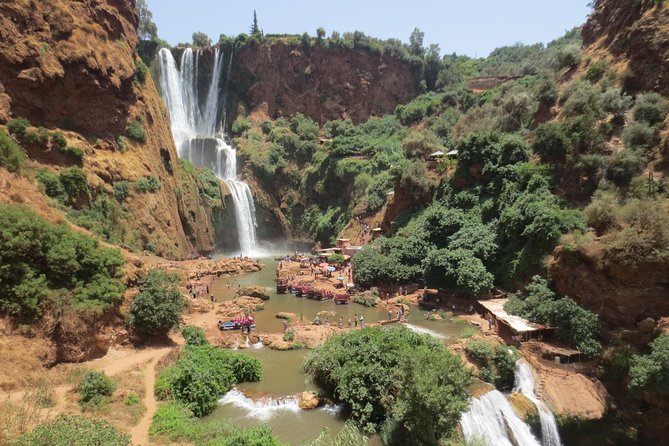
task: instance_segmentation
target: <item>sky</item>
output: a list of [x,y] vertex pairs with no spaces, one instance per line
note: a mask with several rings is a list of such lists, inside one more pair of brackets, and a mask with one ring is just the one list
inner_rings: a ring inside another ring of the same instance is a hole
[[343,32],[359,30],[368,35],[382,39],[396,38],[406,42],[415,26],[425,33],[424,45],[438,43],[443,54],[457,53],[477,57],[486,57],[495,47],[524,43],[548,42],[560,36],[567,30],[584,23],[589,12],[588,0],[407,0],[403,1],[357,0],[304,1],[288,0],[147,0],[158,28],[159,36],[174,45],[180,42],[190,42],[193,31],[203,31],[215,42],[220,34],[235,35],[248,31],[252,21],[253,11],[257,11],[260,28],[267,34],[301,34],[306,31],[313,36],[321,25],[329,36],[333,30]]

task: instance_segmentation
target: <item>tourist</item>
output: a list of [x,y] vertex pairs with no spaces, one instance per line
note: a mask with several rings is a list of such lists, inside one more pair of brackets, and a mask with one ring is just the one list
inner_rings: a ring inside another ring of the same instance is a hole
[[400,309],[402,308],[398,309],[397,314],[397,321],[399,322],[401,319],[402,313],[402,309]]
[[340,316],[339,321],[338,327],[341,329],[343,328],[343,317]]
[[489,318],[488,320],[488,324],[489,330],[492,330],[492,327],[493,323],[492,318]]
[[358,321],[358,317],[356,312],[354,315],[354,325],[357,329]]
[[206,293],[209,294],[209,285],[206,285]]
[[360,319],[360,327],[361,329],[364,328],[364,318],[361,314],[359,321]]
[[285,320],[283,322],[283,331],[285,334],[288,330],[288,322],[289,321]]
[[348,328],[350,329],[352,326],[352,321],[350,317],[348,319]]
[[391,321],[392,319],[392,311],[390,308],[388,311],[388,321]]
[[210,297],[211,303],[213,304],[215,303],[215,299],[214,294],[211,294]]
[[314,325],[320,325],[321,323],[320,319],[318,315],[317,314],[314,320]]
[[326,317],[325,320],[325,325],[329,326],[330,325],[329,322],[329,318]]

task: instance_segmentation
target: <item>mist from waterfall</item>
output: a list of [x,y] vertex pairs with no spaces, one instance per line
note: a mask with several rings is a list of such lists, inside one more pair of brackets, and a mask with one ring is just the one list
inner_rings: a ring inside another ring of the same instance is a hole
[[[190,48],[185,49],[178,67],[171,51],[165,48],[160,50],[158,57],[159,76],[161,92],[169,113],[170,125],[179,156],[198,166],[211,168],[218,178],[224,181],[230,191],[234,206],[235,219],[239,238],[240,251],[245,255],[253,255],[257,248],[256,230],[257,226],[255,206],[250,188],[245,182],[237,179],[237,169],[236,150],[226,142],[221,131],[224,127],[220,125],[219,112],[221,108],[221,90],[220,86],[224,55],[218,48],[214,49],[214,62],[203,105],[201,104],[199,87],[200,61],[200,50],[194,51]],[[224,90],[222,98],[225,103],[228,94]],[[231,56],[227,69],[228,77],[231,65]]]

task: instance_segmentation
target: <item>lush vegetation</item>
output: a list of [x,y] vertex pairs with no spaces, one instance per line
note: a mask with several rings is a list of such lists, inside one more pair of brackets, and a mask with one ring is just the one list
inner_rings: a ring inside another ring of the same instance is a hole
[[0,264],[4,265],[0,270],[0,308],[3,313],[29,319],[40,317],[47,307],[66,308],[100,313],[109,309],[121,301],[124,288],[120,280],[123,259],[118,250],[104,249],[96,241],[82,234],[73,231],[65,224],[54,225],[22,206],[0,205]]
[[171,442],[185,442],[199,446],[283,446],[273,435],[268,428],[262,427],[247,429],[240,429],[220,420],[202,421],[195,418],[191,410],[177,402],[169,402],[159,407],[153,418],[149,433],[152,438],[156,439],[167,440]]
[[664,335],[660,336],[650,343],[650,353],[643,355],[634,355],[631,360],[630,364],[629,379],[629,387],[634,390],[638,391],[642,391],[658,392],[664,395],[669,395],[669,335]]
[[25,154],[21,148],[7,133],[4,129],[0,129],[0,165],[11,172],[18,172],[22,166],[25,158]]
[[17,439],[11,446],[52,446],[57,445],[80,446],[131,446],[131,440],[130,435],[121,432],[109,422],[102,420],[96,420],[80,415],[60,415],[55,420],[39,425],[31,432]]
[[197,346],[204,345],[208,344],[204,331],[200,328],[192,325],[187,325],[182,330],[182,335],[185,340],[187,345]]
[[534,276],[525,289],[515,294],[506,305],[504,309],[513,314],[517,314],[531,321],[556,328],[557,337],[563,342],[575,347],[584,354],[591,357],[597,356],[601,351],[599,319],[596,314],[577,305],[575,301],[568,297],[559,297],[550,289],[546,280],[539,276]]
[[456,426],[459,414],[467,408],[467,387],[472,379],[460,359],[448,352],[442,344],[431,338],[413,333],[401,327],[387,328],[374,327],[342,334],[328,339],[325,344],[311,352],[305,360],[304,369],[314,382],[328,395],[345,404],[351,411],[350,419],[367,432],[382,432],[388,443],[401,438],[419,444],[435,444],[452,433]]
[[181,316],[186,306],[185,299],[178,287],[179,279],[178,275],[166,273],[159,270],[151,270],[140,287],[140,292],[133,300],[127,320],[128,326],[141,336],[163,336],[180,323]]
[[142,144],[146,142],[148,137],[145,129],[140,121],[132,121],[126,126],[125,131],[126,136],[131,139]]
[[161,188],[161,184],[159,180],[155,176],[151,175],[146,177],[140,178],[136,180],[134,185],[136,191],[140,193],[157,192]]
[[[201,417],[210,413],[214,410],[221,395],[231,389],[234,384],[241,382],[248,382],[259,381],[262,377],[262,366],[257,359],[247,355],[233,352],[212,346],[204,339],[196,335],[197,343],[191,343],[195,337],[188,335],[187,339],[188,343],[181,352],[175,365],[162,370],[156,381],[155,388],[156,395],[161,399],[173,399],[177,401],[196,416]],[[185,332],[193,334],[196,330],[189,329]]]
[[102,372],[94,371],[89,371],[84,376],[79,385],[78,389],[80,396],[80,403],[82,407],[97,406],[101,404],[106,398],[110,397],[116,388],[116,386],[114,382]]
[[503,344],[493,343],[480,339],[473,339],[468,341],[465,347],[466,353],[479,368],[479,376],[482,380],[492,383],[498,388],[507,389],[513,386],[515,376],[514,372],[515,366],[518,356],[512,348]]

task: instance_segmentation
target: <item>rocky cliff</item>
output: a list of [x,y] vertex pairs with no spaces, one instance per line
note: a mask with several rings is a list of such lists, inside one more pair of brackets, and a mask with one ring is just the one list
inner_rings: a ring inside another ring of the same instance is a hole
[[[163,186],[154,193],[138,193],[132,189],[125,204],[129,215],[124,220],[129,236],[141,247],[150,247],[160,254],[172,258],[182,258],[196,251],[211,251],[215,246],[216,234],[212,224],[212,204],[200,198],[195,176],[182,172],[170,131],[167,113],[150,75],[142,82],[139,74],[140,62],[135,53],[137,42],[134,0],[29,1],[11,0],[0,3],[0,122],[16,116],[26,118],[35,126],[43,126],[52,131],[63,129],[69,145],[84,149],[82,167],[86,173],[93,195],[103,192],[111,193],[112,183],[155,176]],[[67,166],[46,147],[25,147],[36,169],[46,168],[57,171]],[[133,142],[128,137],[125,145],[118,142],[128,123],[137,121],[146,130],[146,143]],[[7,197],[12,195],[11,183],[5,183]]]
[[308,48],[290,44],[278,39],[269,39],[262,42],[250,41],[234,54],[230,83],[231,107],[239,100],[252,111],[261,106],[266,107],[270,119],[302,113],[322,124],[329,120],[349,117],[355,122],[363,121],[370,117],[392,113],[397,105],[409,101],[417,94],[417,81],[412,66],[408,63],[383,54],[361,49],[333,48],[316,44]]
[[651,0],[596,0],[593,11],[582,30],[583,41],[586,48],[585,60],[605,60],[611,63],[619,75],[624,87],[631,91],[642,91],[655,90],[665,95],[669,95],[669,56],[669,6],[666,2]]

